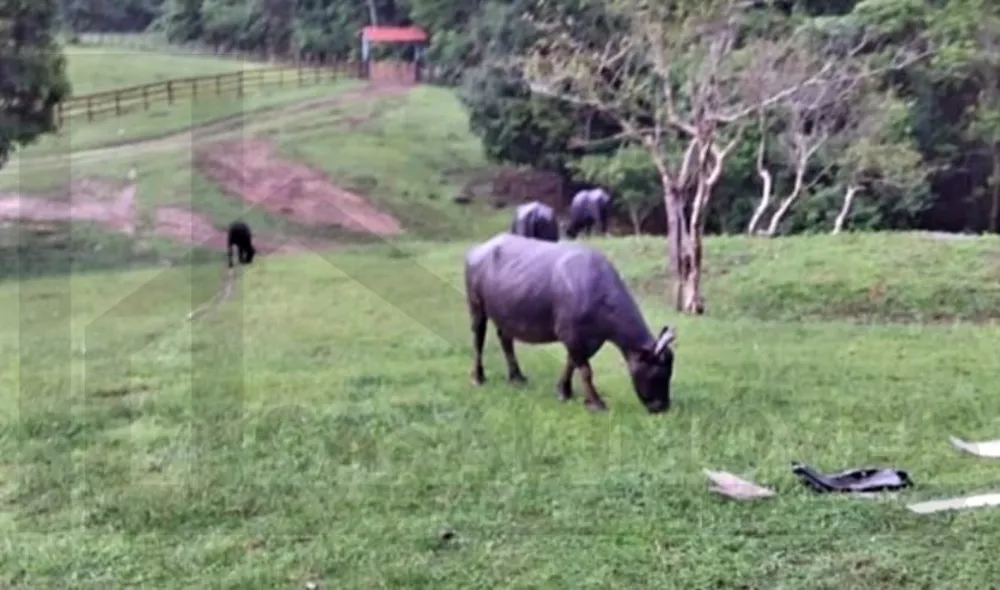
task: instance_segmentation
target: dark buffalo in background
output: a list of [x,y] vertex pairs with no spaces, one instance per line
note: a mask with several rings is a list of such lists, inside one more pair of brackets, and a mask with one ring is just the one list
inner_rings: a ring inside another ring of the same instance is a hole
[[233,268],[233,259],[232,255],[234,246],[238,251],[238,260],[240,264],[251,264],[256,252],[252,242],[252,234],[249,226],[243,221],[238,220],[231,223],[228,229],[227,242],[227,259],[229,268]]
[[573,198],[570,206],[569,219],[565,234],[572,239],[577,237],[581,231],[590,236],[594,225],[598,226],[602,234],[607,235],[608,223],[610,217],[611,197],[604,189],[600,188],[578,191]]
[[656,338],[652,335],[637,305],[620,275],[604,254],[581,243],[537,241],[505,232],[466,251],[464,271],[467,301],[474,341],[474,358],[471,377],[475,385],[485,382],[482,355],[488,321],[492,320],[507,363],[509,380],[516,383],[526,381],[514,353],[514,340],[535,345],[560,341],[568,350],[565,365],[556,387],[557,396],[564,401],[573,397],[571,381],[575,369],[581,372],[586,394],[585,404],[594,411],[607,408],[594,386],[589,361],[608,340],[620,350],[627,365],[636,394],[651,414],[669,410],[675,331],[665,326]]
[[536,200],[517,206],[510,232],[514,234],[535,239],[555,242],[559,241],[559,228],[557,218],[553,208]]

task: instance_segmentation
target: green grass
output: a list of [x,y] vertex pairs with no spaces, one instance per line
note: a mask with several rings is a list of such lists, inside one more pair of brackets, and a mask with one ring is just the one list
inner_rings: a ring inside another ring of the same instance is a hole
[[[1000,242],[994,235],[944,242],[921,232],[894,234],[887,248],[885,236],[877,234],[855,234],[749,241],[739,237],[714,238],[705,259],[710,280],[705,293],[714,316],[743,317],[780,321],[848,319],[855,322],[914,322],[921,323],[962,321],[985,322],[1000,319]],[[647,263],[633,266],[638,286],[649,294],[667,292],[666,269],[657,258],[662,251],[662,244],[646,242],[629,250],[629,255],[640,255]],[[775,264],[783,271],[772,273]]]
[[[711,274],[706,285],[712,316],[679,319],[661,303],[662,240],[596,239],[643,294],[649,324],[676,324],[679,338],[672,411],[650,418],[634,396],[618,354],[609,346],[594,361],[596,381],[612,411],[600,416],[553,399],[552,388],[563,358],[558,346],[518,347],[530,384],[522,391],[506,386],[499,347],[491,335],[487,345],[487,386],[469,386],[470,339],[460,286],[462,245],[413,244],[396,253],[386,248],[363,248],[326,257],[263,257],[247,271],[235,297],[194,324],[183,321],[188,309],[208,299],[220,280],[217,266],[43,279],[0,289],[0,347],[8,361],[0,373],[0,528],[9,540],[0,560],[0,580],[15,587],[296,588],[314,580],[323,588],[578,588],[987,589],[994,585],[1000,511],[988,509],[925,517],[907,513],[902,502],[992,489],[1000,478],[1000,463],[957,455],[945,437],[994,438],[1000,430],[994,388],[999,366],[995,326],[892,324],[901,309],[928,317],[973,316],[999,302],[981,258],[1000,252],[996,241],[941,242],[908,235],[707,241]],[[918,485],[896,502],[816,495],[802,487],[788,470],[793,459],[827,470],[881,463],[908,470]],[[730,470],[776,488],[779,497],[755,503],[726,502],[706,491],[703,467]],[[880,324],[800,320],[829,305],[845,319],[874,279],[900,300],[861,315]],[[936,299],[948,286],[978,294],[975,299]],[[438,537],[445,526],[456,532],[449,542]]]
[[242,97],[230,93],[219,97],[211,96],[192,103],[188,99],[171,105],[164,103],[153,104],[148,111],[136,111],[120,117],[105,118],[91,122],[79,118],[68,121],[58,133],[45,136],[19,153],[18,157],[28,159],[36,157],[70,153],[75,151],[116,145],[178,132],[224,119],[235,118],[234,129],[239,129],[240,123],[238,117],[277,107],[305,101],[335,96],[345,90],[356,88],[361,84],[357,81],[341,79],[298,87],[279,87],[272,84],[252,89],[250,93]]
[[68,46],[66,50],[67,64],[67,74],[71,82],[73,95],[78,96],[177,78],[204,76],[262,67],[268,64],[212,57],[175,55],[113,47]]

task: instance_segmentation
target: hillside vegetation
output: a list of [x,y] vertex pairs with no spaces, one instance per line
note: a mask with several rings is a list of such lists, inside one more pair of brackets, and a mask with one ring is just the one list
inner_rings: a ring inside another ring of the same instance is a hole
[[[990,241],[953,243],[912,236],[867,236],[854,241],[798,238],[769,243],[729,240],[708,243],[716,263],[729,259],[731,272],[708,278],[709,304],[728,313],[690,320],[666,312],[657,288],[646,291],[644,309],[651,325],[677,324],[680,339],[672,411],[651,419],[634,397],[620,359],[610,346],[594,360],[596,380],[612,411],[595,417],[576,402],[560,404],[551,393],[563,356],[558,346],[518,347],[530,384],[521,391],[506,385],[498,346],[490,335],[485,388],[469,387],[470,344],[461,286],[461,245],[414,244],[399,251],[377,246],[318,256],[262,257],[245,275],[235,297],[195,322],[184,322],[187,311],[207,301],[218,286],[219,266],[54,278],[0,287],[3,351],[12,361],[0,376],[7,383],[0,439],[4,529],[17,540],[0,559],[0,573],[12,583],[36,588],[78,579],[108,588],[142,584],[166,589],[213,583],[224,587],[271,588],[314,582],[336,588],[602,587],[969,588],[988,588],[999,513],[987,510],[959,516],[915,517],[890,498],[882,502],[817,495],[801,486],[787,468],[796,459],[828,471],[875,463],[907,469],[918,485],[904,500],[989,490],[1000,474],[992,463],[959,457],[946,441],[949,434],[988,439],[1000,429],[992,391],[996,373],[995,328],[759,322],[744,315],[773,314],[776,293],[797,292],[781,310],[784,317],[808,316],[828,305],[848,318],[875,277],[900,301],[875,311],[886,321],[904,312],[922,317],[975,316],[1000,297],[971,272],[999,248]],[[598,241],[635,285],[656,285],[660,239]],[[758,504],[725,503],[705,490],[704,467],[730,470],[776,488],[780,497]],[[947,281],[974,294],[958,302],[935,298]],[[890,270],[919,247],[922,270]]]

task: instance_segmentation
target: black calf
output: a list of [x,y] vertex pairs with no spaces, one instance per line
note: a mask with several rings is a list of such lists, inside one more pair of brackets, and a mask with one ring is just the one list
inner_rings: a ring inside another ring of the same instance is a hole
[[232,253],[234,245],[238,250],[238,259],[240,264],[251,264],[256,252],[252,242],[252,235],[249,227],[245,222],[237,220],[230,224],[228,231],[227,244],[227,257],[229,269],[233,267]]

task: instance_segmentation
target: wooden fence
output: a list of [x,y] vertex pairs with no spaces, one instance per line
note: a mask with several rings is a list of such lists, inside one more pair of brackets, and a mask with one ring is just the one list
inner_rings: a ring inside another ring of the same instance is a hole
[[84,119],[89,122],[96,119],[122,115],[141,110],[147,110],[159,104],[171,105],[180,101],[195,101],[229,95],[240,97],[256,88],[268,86],[287,87],[325,83],[341,77],[358,77],[358,64],[343,63],[335,66],[314,67],[303,64],[297,67],[254,68],[236,72],[168,80],[64,99],[57,109],[56,120],[58,126],[71,119]]

